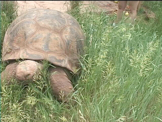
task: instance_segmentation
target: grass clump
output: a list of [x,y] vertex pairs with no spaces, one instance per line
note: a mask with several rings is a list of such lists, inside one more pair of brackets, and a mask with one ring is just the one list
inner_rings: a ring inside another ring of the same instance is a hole
[[[84,54],[81,61],[82,73],[78,81],[75,92],[72,100],[76,102],[76,106],[71,103],[67,104],[58,103],[52,96],[50,86],[48,82],[47,73],[48,64],[45,62],[45,68],[42,72],[39,79],[30,84],[26,87],[15,84],[9,86],[4,83],[2,85],[2,115],[1,120],[5,122],[10,121],[16,122],[21,121],[36,122],[34,121],[49,122],[122,122],[120,121],[129,122],[158,122],[162,121],[162,108],[161,110],[162,102],[162,78],[161,74],[162,68],[162,43],[161,28],[155,23],[157,19],[160,19],[161,14],[159,5],[161,2],[149,2],[149,7],[151,4],[151,8],[156,14],[157,18],[149,21],[146,26],[144,21],[139,21],[134,25],[129,25],[125,24],[124,19],[117,27],[112,27],[110,22],[112,22],[115,16],[110,16],[103,13],[97,14],[88,12],[81,14],[72,14],[79,22],[86,36],[85,46],[85,56]],[[152,26],[152,30],[148,28]]]
[[[0,7],[1,17],[0,21],[1,25],[1,29],[0,33],[1,37],[0,40],[1,38],[0,45],[0,51],[1,49],[1,48],[4,37],[6,31],[11,22],[15,19],[17,15],[16,12],[16,8],[14,4],[15,4],[14,1],[0,1],[1,6]],[[1,54],[0,56],[1,58]]]

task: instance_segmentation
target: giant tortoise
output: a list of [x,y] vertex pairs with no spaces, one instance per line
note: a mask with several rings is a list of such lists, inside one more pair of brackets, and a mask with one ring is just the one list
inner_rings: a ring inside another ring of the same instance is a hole
[[13,78],[19,81],[32,80],[35,75],[41,70],[43,65],[41,61],[45,60],[54,65],[48,69],[49,73],[49,77],[53,92],[54,96],[59,99],[58,100],[62,101],[61,94],[63,94],[65,99],[69,94],[73,92],[74,90],[73,86],[69,77],[71,75],[71,71],[74,75],[79,68],[80,68],[79,59],[83,52],[84,43],[85,37],[81,28],[77,21],[71,16],[69,14],[60,12],[55,10],[45,9],[32,9],[16,18],[11,24],[6,32],[3,43],[2,54],[2,61],[8,63],[5,69],[1,75],[2,80],[9,80]]

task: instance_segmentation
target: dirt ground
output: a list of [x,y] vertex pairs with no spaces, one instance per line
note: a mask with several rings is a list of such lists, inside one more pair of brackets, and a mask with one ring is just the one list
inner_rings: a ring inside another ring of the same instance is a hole
[[[17,11],[18,15],[19,15],[30,9],[35,8],[43,8],[57,10],[63,12],[67,12],[70,8],[70,2],[68,1],[16,1],[17,5]],[[112,1],[83,1],[81,2],[82,4],[80,9],[83,10],[85,9],[82,9],[91,5],[93,5],[97,8],[98,8],[97,12],[99,12],[103,11],[108,13],[112,13],[117,11],[117,3],[116,3]]]
[[[70,1],[16,1],[17,9],[17,14],[19,15],[30,9],[37,8],[42,8],[56,10],[63,12],[68,12],[66,11],[70,10]],[[90,7],[92,8],[88,10],[90,11],[91,11],[95,12],[100,13],[101,11],[106,13],[107,14],[113,14],[115,13],[116,15],[118,8],[118,3],[117,3],[113,1],[81,1],[80,4],[80,12],[85,12],[85,9],[87,12],[87,9],[84,8],[92,6],[94,7]],[[141,8],[142,8],[144,12],[143,16],[145,16],[145,18],[155,18],[155,14],[150,10],[146,7],[142,6]]]

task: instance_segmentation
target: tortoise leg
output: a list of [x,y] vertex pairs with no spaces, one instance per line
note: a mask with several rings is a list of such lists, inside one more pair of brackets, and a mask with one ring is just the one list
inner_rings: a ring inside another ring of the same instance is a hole
[[28,80],[33,80],[34,77],[39,71],[43,66],[42,64],[35,61],[29,60],[24,60],[26,61],[22,61],[17,65],[16,72],[16,79],[21,80],[19,81]]
[[4,81],[8,81],[8,82],[13,79],[15,79],[16,71],[16,69],[18,64],[19,63],[16,62],[12,63],[6,66],[5,70],[1,73],[1,77],[2,83]]
[[50,81],[52,88],[54,96],[59,100],[57,101],[66,102],[68,101],[68,97],[74,90],[74,89],[71,82],[68,77],[68,76],[63,68],[59,67],[55,67],[57,68],[51,68],[50,71]]

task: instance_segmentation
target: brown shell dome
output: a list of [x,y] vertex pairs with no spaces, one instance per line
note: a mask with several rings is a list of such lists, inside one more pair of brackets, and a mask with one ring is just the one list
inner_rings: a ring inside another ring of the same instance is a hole
[[25,13],[18,17],[12,22],[7,31],[4,39],[2,51],[2,61],[16,60],[21,59],[42,60],[46,60],[55,65],[67,68],[73,72],[78,68],[79,68],[79,62],[78,60],[80,56],[83,52],[84,40],[85,38],[81,28],[77,21],[71,16],[65,13],[60,12],[58,11],[46,9],[31,9],[31,10]]

